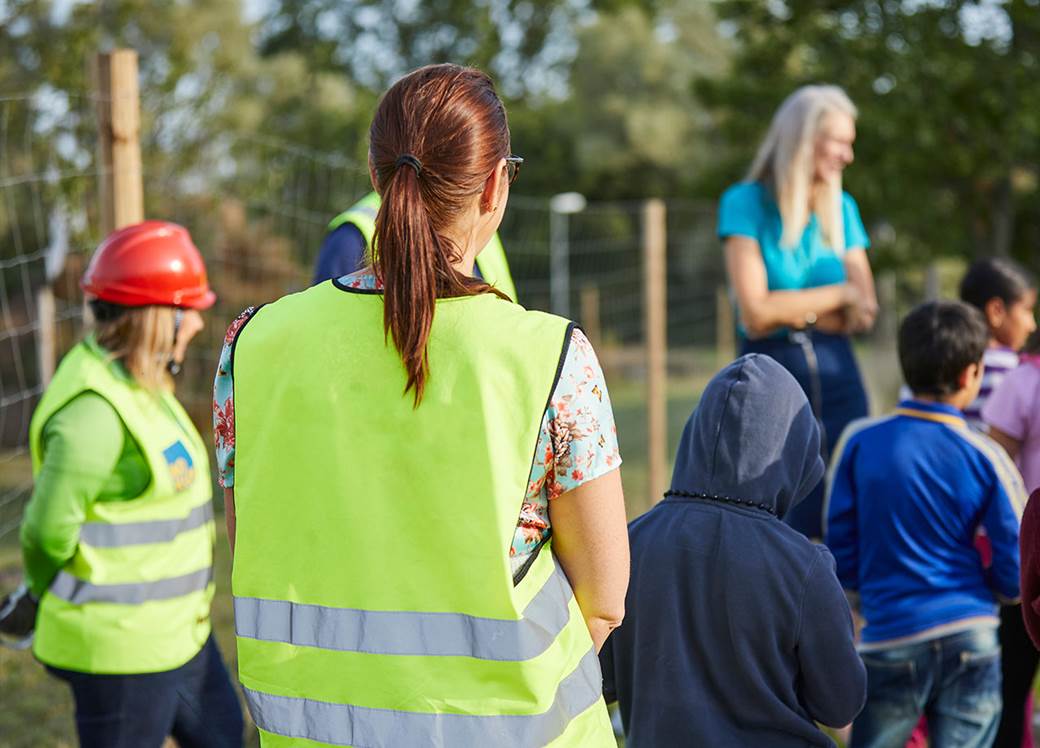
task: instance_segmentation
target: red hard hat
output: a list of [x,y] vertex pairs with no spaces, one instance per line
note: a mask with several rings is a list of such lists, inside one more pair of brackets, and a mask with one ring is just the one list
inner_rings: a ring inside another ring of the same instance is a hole
[[124,227],[110,234],[95,251],[80,284],[86,293],[104,301],[125,306],[161,305],[195,309],[208,309],[215,301],[215,295],[209,287],[204,263],[187,230],[176,223],[151,220]]

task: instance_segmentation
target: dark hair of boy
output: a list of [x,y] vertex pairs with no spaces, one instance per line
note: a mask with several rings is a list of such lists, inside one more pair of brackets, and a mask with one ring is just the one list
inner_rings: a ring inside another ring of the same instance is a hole
[[1031,289],[1036,287],[1035,278],[1025,269],[1011,260],[994,258],[979,259],[971,265],[962,280],[960,286],[960,299],[983,311],[990,300],[998,297],[1007,307],[1015,304]]
[[898,336],[898,353],[905,381],[914,394],[942,397],[954,394],[961,388],[960,376],[966,367],[981,362],[989,340],[989,331],[984,317],[978,309],[963,302],[942,300],[924,303],[912,310],[901,323]]

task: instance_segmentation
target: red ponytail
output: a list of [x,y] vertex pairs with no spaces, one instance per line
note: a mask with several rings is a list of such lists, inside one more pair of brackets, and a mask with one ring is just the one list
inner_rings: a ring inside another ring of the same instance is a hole
[[374,269],[384,286],[384,328],[400,354],[408,376],[405,392],[413,389],[416,408],[421,401],[429,372],[427,347],[437,299],[494,292],[489,285],[457,271],[452,265],[460,260],[463,251],[444,235],[479,193],[500,159],[509,155],[509,134],[505,111],[488,76],[479,71],[452,65],[435,65],[417,69],[390,88],[379,104],[370,131],[370,157],[382,203],[376,219],[373,259]]

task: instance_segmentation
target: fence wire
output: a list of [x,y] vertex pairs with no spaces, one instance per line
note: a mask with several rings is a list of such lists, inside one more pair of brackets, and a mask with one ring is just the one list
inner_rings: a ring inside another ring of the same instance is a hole
[[[27,440],[31,414],[42,393],[47,341],[51,337],[58,360],[83,334],[83,300],[77,284],[99,239],[99,194],[103,175],[97,165],[93,98],[48,91],[30,96],[0,96],[0,542],[18,527],[32,487]],[[204,255],[218,302],[206,317],[207,327],[193,343],[176,387],[179,396],[206,439],[211,433],[211,384],[226,327],[241,310],[308,287],[328,221],[370,190],[367,169],[335,153],[319,151],[263,134],[227,132],[213,142],[181,144],[174,153],[162,138],[143,136],[145,213],[186,225]],[[566,243],[569,292],[563,302],[568,316],[582,324],[596,345],[611,393],[625,467],[622,472],[631,515],[646,508],[655,497],[646,496],[646,430],[642,202],[592,203],[566,219],[566,231],[553,234],[550,199],[513,194],[500,230],[522,303],[532,309],[553,310],[553,253]],[[667,204],[668,458],[707,378],[732,355],[732,314],[725,314],[724,271],[711,204],[671,199]],[[889,344],[875,345],[862,360],[872,391],[884,393],[893,388],[894,359]],[[184,110],[144,96],[141,121],[161,132],[163,118],[185,118]],[[911,273],[890,284],[901,300],[921,298],[921,285]],[[53,296],[53,325],[42,327],[40,309]]]

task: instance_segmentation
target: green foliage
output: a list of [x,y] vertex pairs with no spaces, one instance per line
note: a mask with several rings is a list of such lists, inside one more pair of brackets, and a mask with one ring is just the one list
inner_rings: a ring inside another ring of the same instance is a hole
[[600,17],[578,33],[579,51],[571,70],[569,100],[562,113],[574,140],[575,178],[589,195],[608,198],[621,197],[672,196],[690,191],[714,156],[706,138],[711,122],[693,90],[696,78],[717,73],[725,63],[727,51],[716,32],[711,8],[706,4],[677,1],[661,6],[655,16],[632,4]]
[[778,103],[799,84],[830,81],[844,86],[860,109],[857,162],[848,172],[847,183],[879,241],[875,258],[885,264],[911,263],[942,255],[1016,254],[1030,260],[1040,240],[1037,182],[1040,148],[1040,8],[1035,0],[1011,0],[1001,4],[954,0],[919,2],[880,0],[813,2],[806,0],[721,0],[716,8],[735,39],[738,51],[726,78],[700,83],[698,91],[719,115],[720,130],[731,145],[713,178],[716,191],[740,176]]
[[469,0],[431,0],[427,2],[403,3],[392,0],[275,0],[264,20],[260,48],[265,55],[307,50],[309,57],[318,68],[339,71],[375,90],[381,90],[399,76],[426,63],[449,62],[474,65],[493,73],[505,93],[516,96],[549,91],[559,83],[558,72],[574,51],[569,29],[588,8],[579,0],[507,0],[476,2]]

